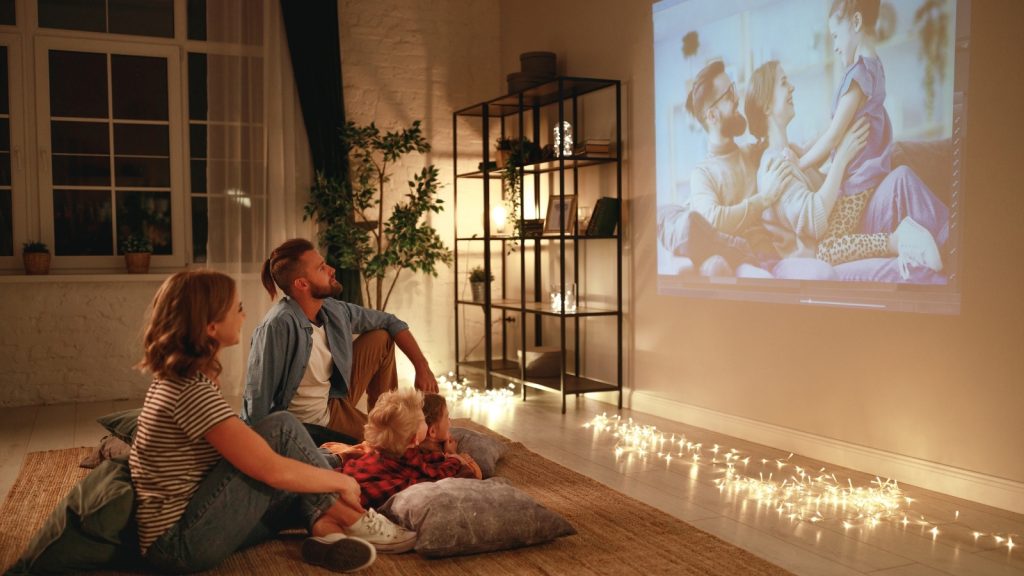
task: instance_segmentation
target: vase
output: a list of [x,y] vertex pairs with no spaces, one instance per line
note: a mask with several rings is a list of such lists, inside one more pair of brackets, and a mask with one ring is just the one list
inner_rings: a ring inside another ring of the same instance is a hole
[[142,253],[125,253],[125,260],[128,273],[145,274],[149,271],[151,253],[144,252]]
[[486,284],[483,282],[471,282],[472,301],[482,303],[485,299]]
[[25,271],[27,275],[47,275],[49,272],[51,256],[49,252],[27,252],[23,254],[23,260]]

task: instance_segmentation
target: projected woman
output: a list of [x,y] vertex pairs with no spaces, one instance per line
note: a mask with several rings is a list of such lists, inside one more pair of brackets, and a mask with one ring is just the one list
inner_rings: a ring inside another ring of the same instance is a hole
[[[914,246],[913,242],[900,242],[899,233],[933,233],[937,242],[942,243],[948,234],[948,210],[908,166],[901,166],[889,173],[875,191],[871,205],[887,207],[889,213],[883,215],[877,210],[867,210],[850,244],[858,244],[856,236],[883,240],[877,253],[861,254],[848,258],[862,261],[836,265],[840,277],[887,282],[944,283],[945,277],[904,257],[902,265],[892,257],[899,256],[899,246]],[[817,170],[799,171],[776,202],[764,212],[765,225],[774,236],[776,247],[782,256],[814,256],[818,242],[827,234],[829,217],[839,196],[844,173],[848,164],[864,146],[868,128],[864,122],[852,126],[838,147],[828,174],[823,178]],[[758,173],[758,181],[767,176],[765,168],[770,159],[782,159],[796,164],[803,151],[788,140],[787,127],[796,115],[792,97],[794,89],[778,61],[770,61],[759,67],[753,74],[746,94],[745,108],[750,134],[768,143]],[[924,225],[927,231],[920,227],[894,226],[909,218]]]

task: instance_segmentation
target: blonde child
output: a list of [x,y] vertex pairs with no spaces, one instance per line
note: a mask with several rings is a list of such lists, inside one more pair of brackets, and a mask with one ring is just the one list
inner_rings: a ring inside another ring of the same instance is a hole
[[425,421],[428,427],[426,437],[419,445],[421,452],[432,454],[458,455],[464,460],[465,465],[461,467],[455,477],[482,479],[482,472],[479,466],[468,453],[458,453],[457,443],[451,436],[451,422],[449,412],[445,398],[439,394],[425,394],[423,404],[423,410]]
[[415,389],[383,393],[368,416],[368,421],[364,429],[365,445],[369,448],[361,457],[347,460],[343,466],[343,473],[356,479],[361,490],[361,502],[363,506],[379,507],[394,494],[416,483],[434,481],[455,476],[466,462],[461,456],[439,453],[425,453],[420,451],[419,444],[427,437],[428,429],[423,412],[423,395]]
[[[875,190],[892,171],[891,164],[892,125],[884,105],[886,96],[884,67],[875,50],[875,28],[881,0],[833,0],[829,13],[828,26],[839,61],[846,69],[834,99],[831,121],[826,131],[800,158],[798,165],[801,170],[816,169],[833,153],[852,124],[862,118],[867,120],[869,131],[866,146],[847,166],[841,186],[840,198],[829,215],[828,230],[817,246],[817,257],[833,265],[854,260],[899,254],[901,274],[907,278],[909,265],[919,265],[938,272],[943,267],[935,237],[948,235],[948,213],[927,203],[931,193],[916,176],[905,180],[910,183],[902,193],[907,200],[896,210],[902,212],[898,228],[885,230],[876,222],[862,222],[862,216]],[[891,212],[883,217],[891,222]]]
[[245,315],[234,280],[224,274],[207,270],[181,271],[169,277],[157,292],[144,336],[144,357],[138,366],[152,373],[154,378],[145,398],[129,460],[136,497],[140,552],[149,564],[160,572],[187,573],[211,569],[237,550],[274,537],[283,528],[306,527],[312,535],[301,546],[304,560],[337,571],[353,571],[371,565],[377,556],[374,546],[413,545],[416,536],[361,508],[356,480],[330,470],[300,423],[288,412],[273,413],[250,428],[237,417],[221,393],[219,351],[238,343]]

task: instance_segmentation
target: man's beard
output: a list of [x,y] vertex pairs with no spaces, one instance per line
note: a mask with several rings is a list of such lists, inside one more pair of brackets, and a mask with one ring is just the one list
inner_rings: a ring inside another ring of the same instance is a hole
[[724,119],[722,126],[722,136],[730,138],[735,138],[743,135],[746,131],[747,123],[744,117],[739,112],[735,112],[734,114]]
[[328,287],[322,288],[318,286],[312,286],[310,294],[313,298],[320,299],[324,299],[330,297],[336,298],[339,297],[342,291],[342,287],[341,283],[334,279],[331,279]]

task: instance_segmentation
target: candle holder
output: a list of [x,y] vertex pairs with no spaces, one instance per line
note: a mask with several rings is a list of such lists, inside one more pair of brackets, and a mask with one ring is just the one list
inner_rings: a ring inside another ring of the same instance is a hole
[[554,312],[563,312],[563,303],[565,313],[575,313],[577,298],[576,285],[574,282],[571,287],[567,287],[563,292],[562,285],[553,285],[549,292],[549,297],[551,308]]

